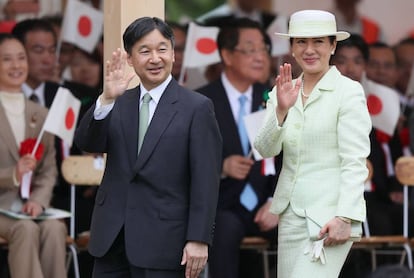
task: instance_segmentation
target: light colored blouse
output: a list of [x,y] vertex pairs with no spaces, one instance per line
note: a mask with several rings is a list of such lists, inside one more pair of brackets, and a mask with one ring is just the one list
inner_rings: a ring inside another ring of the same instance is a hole
[[5,113],[11,128],[16,141],[17,146],[19,147],[21,142],[25,139],[25,117],[24,113],[25,105],[25,100],[24,102],[25,97],[23,93],[12,93],[8,92],[0,91],[0,102],[4,109]]

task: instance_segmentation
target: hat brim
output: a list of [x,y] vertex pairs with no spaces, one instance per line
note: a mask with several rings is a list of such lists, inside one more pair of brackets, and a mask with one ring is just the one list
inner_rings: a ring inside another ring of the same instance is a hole
[[350,37],[350,33],[343,31],[339,31],[335,33],[323,34],[294,34],[278,33],[274,33],[276,36],[287,39],[294,38],[314,38],[332,36],[336,36],[336,40],[339,41],[345,40],[346,39]]

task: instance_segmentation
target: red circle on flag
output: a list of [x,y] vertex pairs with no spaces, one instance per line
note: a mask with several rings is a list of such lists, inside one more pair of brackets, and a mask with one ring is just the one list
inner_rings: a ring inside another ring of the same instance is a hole
[[381,99],[375,95],[371,94],[367,96],[367,102],[368,110],[371,115],[377,115],[381,113],[383,109],[383,105]]
[[201,53],[206,54],[210,54],[214,52],[217,48],[217,44],[216,43],[213,39],[209,38],[201,38],[197,40],[196,45],[196,49]]
[[87,16],[83,16],[80,16],[78,22],[78,30],[80,35],[85,37],[89,36],[92,30],[92,23],[91,19]]
[[72,129],[75,123],[75,114],[72,108],[71,107],[67,110],[65,118],[65,126],[68,130]]

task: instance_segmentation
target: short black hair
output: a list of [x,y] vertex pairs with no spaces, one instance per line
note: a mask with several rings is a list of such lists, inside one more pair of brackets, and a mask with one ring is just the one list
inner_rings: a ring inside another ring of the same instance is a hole
[[4,41],[9,40],[15,40],[19,41],[13,34],[4,32],[5,33],[1,32],[0,33],[0,43],[1,45]]
[[407,37],[402,39],[394,46],[397,47],[401,45],[413,45],[414,43],[414,38],[410,37]]
[[138,41],[143,37],[154,30],[158,30],[163,36],[171,42],[173,49],[175,44],[173,32],[169,25],[159,18],[155,17],[142,17],[137,19],[128,26],[125,31],[123,35],[123,39],[124,47],[125,51],[129,54],[131,54],[131,50],[134,45]]
[[51,23],[48,21],[44,19],[39,18],[35,18],[33,19],[29,19],[23,20],[17,23],[14,27],[12,31],[12,34],[16,36],[16,38],[22,42],[24,44],[25,42],[27,33],[37,31],[42,31],[47,32],[52,34],[56,44],[57,42],[57,35]]
[[178,29],[185,33],[186,35],[188,31],[188,24],[183,24],[173,21],[166,20],[165,22],[170,26],[170,28],[174,29]]
[[271,39],[264,30],[259,23],[248,18],[238,18],[229,20],[227,25],[221,27],[217,37],[217,43],[220,54],[222,49],[234,50],[239,42],[240,30],[245,29],[257,29],[262,35],[263,41],[268,48],[270,54],[271,44]]
[[347,39],[340,41],[337,42],[336,51],[339,51],[341,48],[346,47],[354,47],[358,49],[361,53],[365,62],[369,61],[369,48],[363,37],[358,34],[352,33]]

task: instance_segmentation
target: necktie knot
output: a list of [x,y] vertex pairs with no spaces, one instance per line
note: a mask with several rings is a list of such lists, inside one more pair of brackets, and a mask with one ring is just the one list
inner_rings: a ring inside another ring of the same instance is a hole
[[34,93],[32,93],[29,98],[30,100],[34,102],[39,103],[39,99],[37,95]]
[[240,105],[240,109],[244,109],[245,104],[247,100],[247,97],[244,95],[243,95],[238,98]]
[[151,100],[152,99],[150,94],[148,93],[146,93],[143,97],[143,103],[148,104]]

